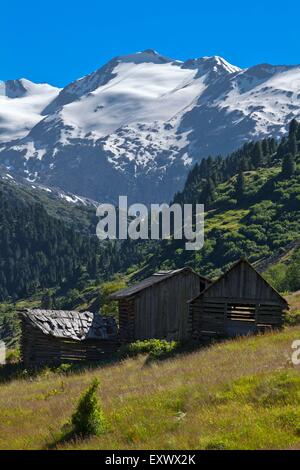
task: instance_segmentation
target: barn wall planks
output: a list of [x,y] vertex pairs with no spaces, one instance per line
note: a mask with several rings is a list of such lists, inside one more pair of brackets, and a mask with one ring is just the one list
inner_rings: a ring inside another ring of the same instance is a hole
[[117,350],[118,346],[117,340],[89,340],[79,341],[56,338],[44,334],[37,329],[28,324],[25,319],[21,319],[21,326],[22,331],[21,342],[21,359],[26,367],[40,366],[45,364],[54,365],[60,364],[66,362],[91,361],[98,361],[110,357],[113,352]]
[[119,338],[122,343],[130,342],[134,340],[134,318],[135,312],[134,299],[130,298],[128,299],[127,298],[119,300]]
[[240,299],[244,301],[248,299],[263,299],[266,301],[273,301],[278,305],[278,295],[267,282],[263,280],[259,273],[256,272],[248,263],[244,262],[245,263],[240,263],[226,275],[222,276],[219,281],[211,286],[207,293],[207,297],[221,298],[224,297],[236,300]]
[[192,272],[182,272],[177,275],[163,281],[144,290],[134,297],[134,339],[163,338],[170,340],[183,340],[188,338],[191,332],[191,324],[189,318],[189,311],[187,301],[199,294],[204,287],[204,283],[200,279],[198,275]]
[[247,334],[264,330],[271,328],[278,328],[282,327],[284,319],[284,312],[288,307],[285,301],[260,275],[246,260],[242,260],[237,264],[199,296],[190,303],[190,314],[192,325],[193,337],[196,339],[207,336],[212,337],[223,337]]

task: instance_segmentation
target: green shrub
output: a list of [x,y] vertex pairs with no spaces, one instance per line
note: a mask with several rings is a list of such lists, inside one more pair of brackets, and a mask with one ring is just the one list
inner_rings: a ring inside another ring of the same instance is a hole
[[160,359],[168,357],[174,354],[179,347],[179,343],[175,341],[171,341],[169,342],[165,340],[155,339],[148,339],[150,340],[137,341],[128,345],[124,346],[121,350],[121,356],[128,356],[132,357],[141,354],[148,354],[149,359]]
[[100,288],[99,294],[100,302],[100,310],[103,315],[111,315],[117,318],[118,314],[118,302],[109,300],[109,296],[113,293],[126,287],[126,283],[124,280],[117,278],[115,280],[103,283]]
[[73,364],[69,363],[63,363],[53,369],[53,372],[65,374],[67,374],[73,370]]
[[20,353],[19,349],[9,349],[6,353],[6,363],[10,364],[14,364],[19,362],[20,360]]
[[206,447],[205,445],[205,450],[227,450],[229,447],[227,442],[223,440],[220,440],[216,439],[207,443]]
[[286,265],[282,263],[278,263],[268,268],[266,272],[264,274],[265,279],[278,291],[281,292],[285,291],[288,287],[288,286],[286,278],[287,271],[287,267]]
[[268,268],[264,275],[267,281],[276,289],[281,292],[286,291],[290,291],[292,292],[298,290],[300,287],[300,248],[294,251],[289,264],[279,263],[272,266]]
[[290,326],[294,326],[295,325],[300,324],[300,311],[298,310],[296,311],[289,311],[285,316],[285,323]]
[[71,418],[71,422],[65,429],[69,436],[80,436],[78,437],[98,436],[105,431],[105,420],[102,408],[97,397],[97,391],[99,384],[99,380],[94,379],[89,387],[83,393],[80,398],[75,411]]

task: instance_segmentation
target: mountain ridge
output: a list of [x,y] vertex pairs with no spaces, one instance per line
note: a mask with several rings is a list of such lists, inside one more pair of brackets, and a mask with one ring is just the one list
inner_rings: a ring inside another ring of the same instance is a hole
[[226,155],[250,140],[258,140],[267,136],[278,138],[284,136],[291,118],[300,118],[300,66],[277,66],[262,64],[243,69],[230,64],[220,56],[202,57],[181,62],[165,57],[150,48],[138,53],[116,57],[92,73],[73,82],[62,89],[55,89],[55,95],[39,112],[39,119],[24,137],[0,143],[0,165],[19,176],[99,201],[117,202],[119,194],[127,194],[131,200],[149,203],[170,200],[175,192],[183,185],[186,175],[193,164],[210,155]]

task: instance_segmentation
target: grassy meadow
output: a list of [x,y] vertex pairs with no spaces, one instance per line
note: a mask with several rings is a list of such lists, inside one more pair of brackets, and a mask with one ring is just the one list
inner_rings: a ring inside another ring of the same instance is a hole
[[70,417],[81,393],[96,376],[100,381],[99,393],[107,423],[106,432],[99,437],[57,444],[57,448],[74,449],[281,449],[294,448],[300,445],[300,366],[294,367],[291,361],[291,342],[300,338],[300,326],[292,326],[280,332],[228,341],[188,354],[164,361],[147,364],[145,356],[125,360],[116,364],[69,374],[45,371],[36,377],[24,377],[0,384],[0,449],[42,449],[51,447],[58,437],[61,427]]

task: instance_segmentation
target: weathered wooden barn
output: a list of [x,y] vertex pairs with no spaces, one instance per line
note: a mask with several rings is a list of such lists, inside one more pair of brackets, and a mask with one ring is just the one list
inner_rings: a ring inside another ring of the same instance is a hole
[[118,344],[117,331],[117,326],[115,320],[110,317],[103,317],[98,314],[87,312],[63,311],[41,310],[28,310],[20,312],[22,334],[21,335],[21,359],[25,366],[39,366],[45,364],[57,364],[66,362],[89,361],[99,360],[106,357],[116,350]]
[[188,306],[187,301],[197,295],[207,287],[211,281],[204,277],[199,275],[189,267],[185,267],[180,269],[169,271],[160,271],[131,287],[126,288],[111,295],[110,299],[119,301],[119,337],[122,342],[128,342],[153,338],[157,338],[171,340],[186,340],[191,334],[191,324],[188,320]]
[[284,313],[288,308],[287,302],[253,267],[247,260],[242,259],[236,263],[223,275],[209,286],[195,298],[188,302],[190,307],[190,316],[192,324],[193,336],[196,339],[207,337],[228,337],[251,334],[273,328],[279,328],[283,325]]

